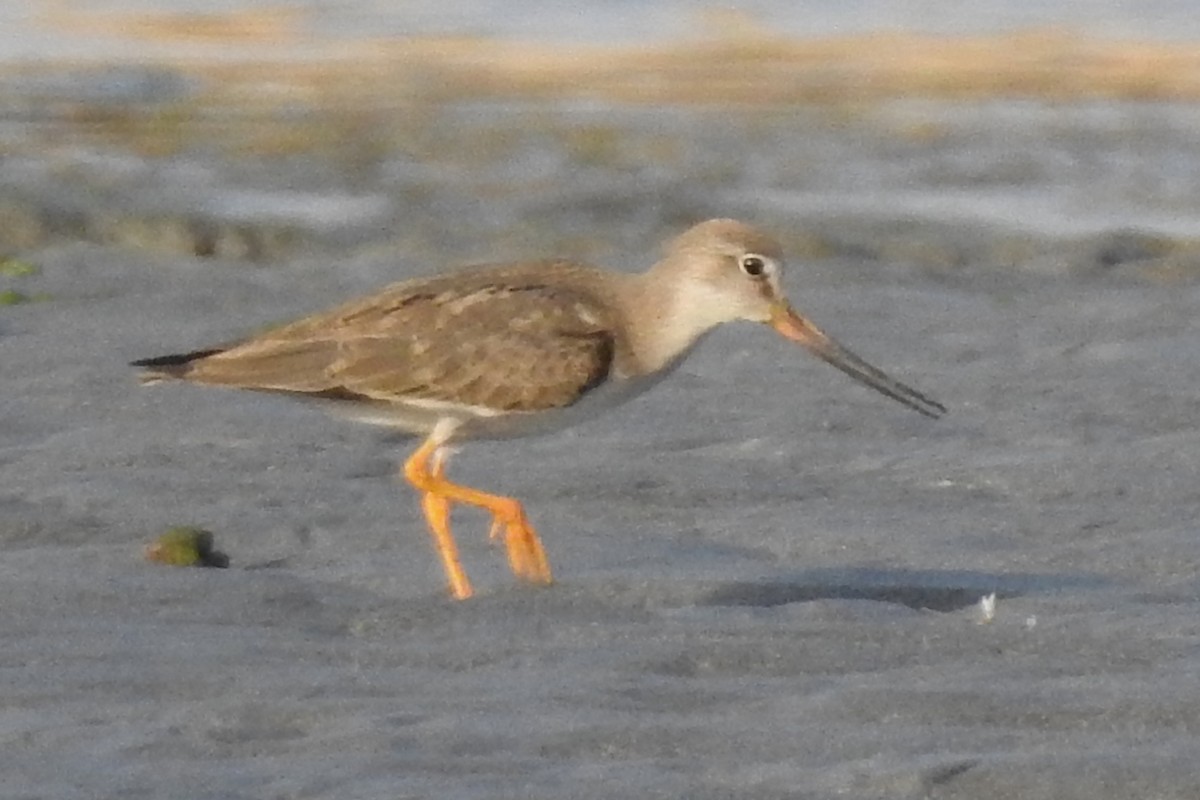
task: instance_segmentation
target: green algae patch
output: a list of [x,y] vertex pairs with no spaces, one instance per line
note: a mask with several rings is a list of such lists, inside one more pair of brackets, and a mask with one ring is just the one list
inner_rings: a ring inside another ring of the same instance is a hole
[[16,290],[10,289],[0,290],[0,306],[11,306],[32,303],[45,302],[51,299],[51,295],[44,293],[38,293],[30,294]]
[[226,568],[229,564],[229,556],[213,548],[214,539],[212,533],[200,528],[188,526],[177,526],[169,529],[143,548],[143,555],[147,560],[171,566],[184,567],[203,567]]
[[9,277],[26,277],[38,274],[40,271],[38,267],[31,263],[20,259],[12,258],[0,258],[0,276]]

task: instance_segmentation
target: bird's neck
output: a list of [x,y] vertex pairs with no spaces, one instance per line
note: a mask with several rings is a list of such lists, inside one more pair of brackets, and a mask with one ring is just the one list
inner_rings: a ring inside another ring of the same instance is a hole
[[627,321],[635,370],[643,374],[667,369],[683,358],[702,337],[723,321],[721,299],[704,283],[679,279],[678,273],[662,263],[635,277],[626,286],[639,310]]

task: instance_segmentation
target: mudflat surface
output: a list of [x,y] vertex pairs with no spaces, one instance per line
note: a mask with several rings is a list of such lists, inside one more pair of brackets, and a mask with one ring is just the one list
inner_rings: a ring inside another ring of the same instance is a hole
[[[232,159],[203,150],[152,158],[79,147],[0,162],[11,224],[0,288],[30,301],[0,307],[0,663],[0,794],[5,797],[388,798],[1197,798],[1200,717],[1200,433],[1197,223],[1200,180],[1191,107],[1148,104],[896,104],[856,110],[733,113],[470,106],[433,115],[419,151],[339,161]],[[545,540],[559,583],[545,591],[514,585],[479,516],[461,512],[455,526],[478,597],[449,602],[414,497],[394,476],[411,444],[277,398],[188,387],[138,387],[127,360],[223,341],[404,277],[467,261],[563,253],[634,270],[649,264],[656,243],[701,217],[737,215],[777,232],[793,254],[786,282],[797,307],[866,358],[948,404],[951,415],[935,423],[871,393],[756,326],[732,326],[709,337],[669,382],[611,414],[545,439],[467,445],[451,465],[457,480],[521,497]],[[229,570],[174,569],[142,561],[141,545],[178,523],[205,526],[233,561]],[[981,625],[980,598],[996,593],[995,619]]]

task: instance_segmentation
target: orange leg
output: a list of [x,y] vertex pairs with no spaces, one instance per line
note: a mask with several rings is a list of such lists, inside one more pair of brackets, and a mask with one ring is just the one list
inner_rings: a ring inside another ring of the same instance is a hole
[[[446,498],[431,491],[422,490],[421,502],[423,511],[434,538],[435,546],[442,560],[451,593],[455,599],[466,599],[473,595],[473,589],[461,565],[457,547],[449,526],[450,504]],[[405,463],[404,472],[409,481],[421,488],[413,477],[414,473],[425,476],[433,483],[440,481],[444,470],[444,457],[436,445],[431,450],[423,446]],[[427,468],[432,460],[432,470]]]
[[452,501],[483,508],[493,515],[492,532],[494,538],[503,527],[510,567],[516,576],[532,583],[547,584],[552,583],[552,576],[544,550],[534,528],[527,520],[522,506],[516,499],[491,494],[453,483],[444,477],[444,459],[441,453],[442,440],[432,434],[405,462],[403,470],[405,477],[422,495],[422,507],[444,565],[452,595],[457,599],[469,598],[473,592],[460,562],[456,546],[449,528],[449,513]]
[[[435,544],[442,559],[451,593],[455,599],[466,599],[473,595],[473,590],[460,561],[456,544],[450,529],[450,502],[444,497],[428,491],[421,494],[422,509],[435,539]],[[430,477],[436,481],[443,479],[445,458],[444,451],[439,448],[434,450],[430,457]]]

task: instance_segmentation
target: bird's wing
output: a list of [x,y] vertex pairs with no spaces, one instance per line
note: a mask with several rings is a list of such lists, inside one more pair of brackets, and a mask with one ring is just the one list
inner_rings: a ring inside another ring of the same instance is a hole
[[509,411],[529,411],[568,406],[606,378],[613,364],[615,345],[612,323],[602,303],[576,289],[533,281],[482,280],[462,283],[435,281],[401,284],[372,297],[256,336],[221,352],[206,355],[190,363],[184,378],[196,382],[305,395],[392,402],[409,399],[452,402]]

